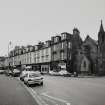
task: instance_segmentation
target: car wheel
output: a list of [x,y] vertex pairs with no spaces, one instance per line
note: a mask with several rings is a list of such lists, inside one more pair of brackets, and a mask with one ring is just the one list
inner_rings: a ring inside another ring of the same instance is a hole
[[21,81],[24,81],[23,77],[22,79],[21,77]]
[[24,83],[25,84],[26,84],[25,80]]
[[22,81],[21,77],[20,80]]
[[29,87],[30,86],[28,82],[25,84]]
[[43,85],[43,82],[41,82],[40,85]]

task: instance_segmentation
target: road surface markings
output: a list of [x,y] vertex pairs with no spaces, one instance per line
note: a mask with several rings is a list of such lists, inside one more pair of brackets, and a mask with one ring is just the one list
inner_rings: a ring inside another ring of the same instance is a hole
[[62,99],[51,96],[47,94],[47,92],[40,94],[44,96],[45,96],[54,100],[65,103],[67,105],[71,105],[71,103],[69,103],[66,101]]
[[[59,102],[51,99],[51,98],[49,98],[40,94],[41,97],[42,97],[42,99],[47,103],[48,103],[48,105],[62,105],[62,104],[60,104],[61,102],[58,103]],[[63,105],[64,105],[64,104]]]
[[39,105],[49,105],[45,103],[41,98],[42,97],[38,97],[40,96],[36,93],[35,89],[34,91],[31,87],[26,87],[28,86],[24,85],[23,81],[22,83],[19,78],[16,78],[16,80],[20,81],[20,82],[31,95],[38,104]]
[[[31,95],[38,104],[39,105],[47,105],[49,104],[45,103],[46,102],[42,100],[40,96],[39,96],[35,90],[29,87],[26,86],[26,84],[25,86],[23,82],[19,82],[23,85],[24,85],[25,88]],[[71,103],[69,103],[66,101],[62,99],[54,97],[48,95],[46,91],[45,93],[40,94],[44,96],[45,96],[57,101],[65,103],[67,105],[71,105]],[[15,78],[19,81],[21,79],[17,78]]]
[[40,96],[36,93],[36,91],[31,88],[27,88],[30,89],[34,97],[38,102],[39,105],[48,105],[40,98],[42,97],[38,97]]
[[[33,89],[28,87],[25,85],[23,84],[25,83],[20,82],[24,87],[30,94],[33,98],[38,104],[39,105],[49,105],[45,103],[38,95]],[[19,80],[18,78],[17,80]]]

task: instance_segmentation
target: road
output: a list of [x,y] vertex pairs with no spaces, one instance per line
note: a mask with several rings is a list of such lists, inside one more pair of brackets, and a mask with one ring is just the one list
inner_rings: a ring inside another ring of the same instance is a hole
[[16,78],[6,76],[4,75],[0,75],[0,105],[38,105],[34,99],[24,86],[20,83],[21,82],[15,79]]
[[[43,86],[39,86],[31,87],[41,98],[46,104],[47,105],[105,105],[105,77],[86,78],[80,78],[68,77],[52,76],[44,76],[44,84]],[[42,105],[44,105],[43,103]]]
[[28,87],[22,82],[17,78],[9,77],[4,75],[0,75],[0,105],[39,105],[37,104],[42,105],[105,105],[105,77],[86,78],[82,78],[66,77],[54,76],[50,76],[44,75],[44,85],[42,86],[37,85],[32,87]]

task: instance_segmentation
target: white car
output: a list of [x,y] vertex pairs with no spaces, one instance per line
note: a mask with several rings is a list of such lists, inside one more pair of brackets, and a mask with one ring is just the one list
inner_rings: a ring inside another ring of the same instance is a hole
[[12,72],[12,76],[16,77],[20,76],[20,72],[21,74],[20,70],[16,69],[15,68]]
[[0,70],[0,74],[4,74],[5,70]]
[[43,78],[40,73],[34,72],[29,72],[25,75],[24,79],[24,83],[28,86],[36,84],[43,85]]
[[49,71],[50,76],[51,75],[58,76],[60,75],[59,72],[55,71]]
[[22,73],[20,75],[20,80],[23,81],[24,81],[24,78],[26,74],[30,72],[31,71],[27,71],[26,70],[22,71]]
[[71,73],[70,73],[65,70],[61,70],[60,72],[59,70],[59,74],[63,76],[71,76]]

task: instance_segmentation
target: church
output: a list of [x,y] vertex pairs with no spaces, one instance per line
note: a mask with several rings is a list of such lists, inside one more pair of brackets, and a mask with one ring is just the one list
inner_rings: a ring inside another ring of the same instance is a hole
[[[73,69],[80,74],[93,75],[93,74],[98,75],[105,75],[105,32],[103,26],[102,21],[101,19],[101,23],[100,28],[98,34],[98,41],[97,41],[93,39],[88,35],[87,36],[83,42],[82,42],[80,46],[77,42],[79,41],[76,41],[76,42],[79,46],[79,48],[75,48],[75,49],[77,52],[75,56],[75,60],[73,57],[74,60],[73,65],[74,65]],[[74,54],[73,55],[74,57]]]

